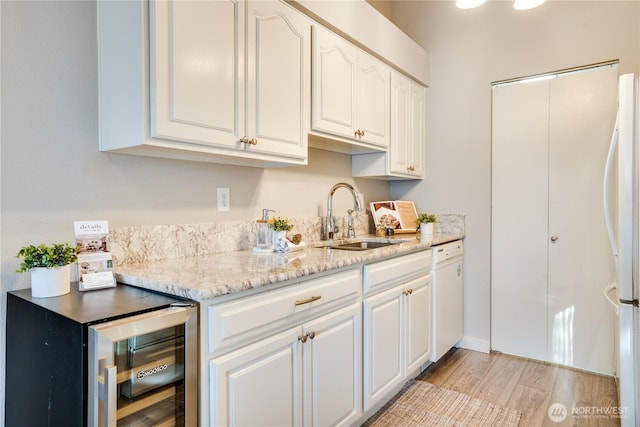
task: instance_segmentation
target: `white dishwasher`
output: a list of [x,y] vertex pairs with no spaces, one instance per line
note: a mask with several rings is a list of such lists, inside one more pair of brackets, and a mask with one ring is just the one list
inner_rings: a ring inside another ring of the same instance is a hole
[[450,243],[434,246],[432,250],[433,309],[433,345],[431,361],[436,362],[458,342],[463,338],[463,257],[464,253],[462,240],[458,240]]

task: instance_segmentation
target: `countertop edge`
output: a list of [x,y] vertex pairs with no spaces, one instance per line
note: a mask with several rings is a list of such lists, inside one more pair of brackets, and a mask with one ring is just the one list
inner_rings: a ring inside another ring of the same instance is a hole
[[433,246],[463,239],[465,235],[461,233],[442,233],[420,239],[415,235],[398,235],[392,238],[402,243],[365,251],[345,251],[311,246],[298,252],[263,254],[255,254],[249,251],[228,252],[196,257],[155,261],[142,264],[126,264],[115,268],[116,281],[125,284],[198,301],[204,301],[252,290],[261,290],[272,285],[286,285],[288,281],[294,283],[299,279],[359,264],[364,264],[428,249]]

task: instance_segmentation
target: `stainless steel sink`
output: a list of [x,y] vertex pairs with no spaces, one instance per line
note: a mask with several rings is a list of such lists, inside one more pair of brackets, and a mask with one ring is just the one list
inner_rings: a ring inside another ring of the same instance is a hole
[[346,250],[357,251],[361,251],[384,247],[394,245],[401,243],[400,241],[396,241],[392,242],[388,241],[387,242],[371,241],[362,241],[358,242],[348,243],[329,245],[325,247],[331,249]]

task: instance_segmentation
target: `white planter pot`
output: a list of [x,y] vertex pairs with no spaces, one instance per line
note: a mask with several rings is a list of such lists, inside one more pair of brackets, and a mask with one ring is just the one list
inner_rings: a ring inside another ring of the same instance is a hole
[[30,270],[31,276],[31,291],[32,297],[38,298],[53,297],[63,295],[70,292],[70,264],[61,267],[49,268],[38,267]]
[[423,236],[428,236],[433,235],[434,231],[434,224],[432,223],[421,223],[420,226],[420,234]]
[[273,234],[273,243],[274,245],[277,244],[278,240],[281,239],[286,241],[286,231],[275,231],[274,229]]
[[286,231],[274,231],[273,234],[273,243],[275,252],[288,252],[288,244],[286,238]]

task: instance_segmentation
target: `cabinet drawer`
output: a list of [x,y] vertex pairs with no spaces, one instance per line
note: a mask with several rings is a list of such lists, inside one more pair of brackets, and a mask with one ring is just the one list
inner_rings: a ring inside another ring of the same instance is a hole
[[351,269],[346,271],[293,285],[280,289],[217,305],[210,305],[207,310],[208,336],[208,348],[210,353],[216,352],[222,349],[244,345],[298,323],[302,323],[310,318],[355,301],[360,296],[361,282],[361,269]]
[[412,279],[421,275],[428,274],[431,268],[432,258],[431,249],[417,253],[403,256],[375,263],[369,264],[364,266],[363,281],[364,282],[363,291],[365,295],[383,290]]

